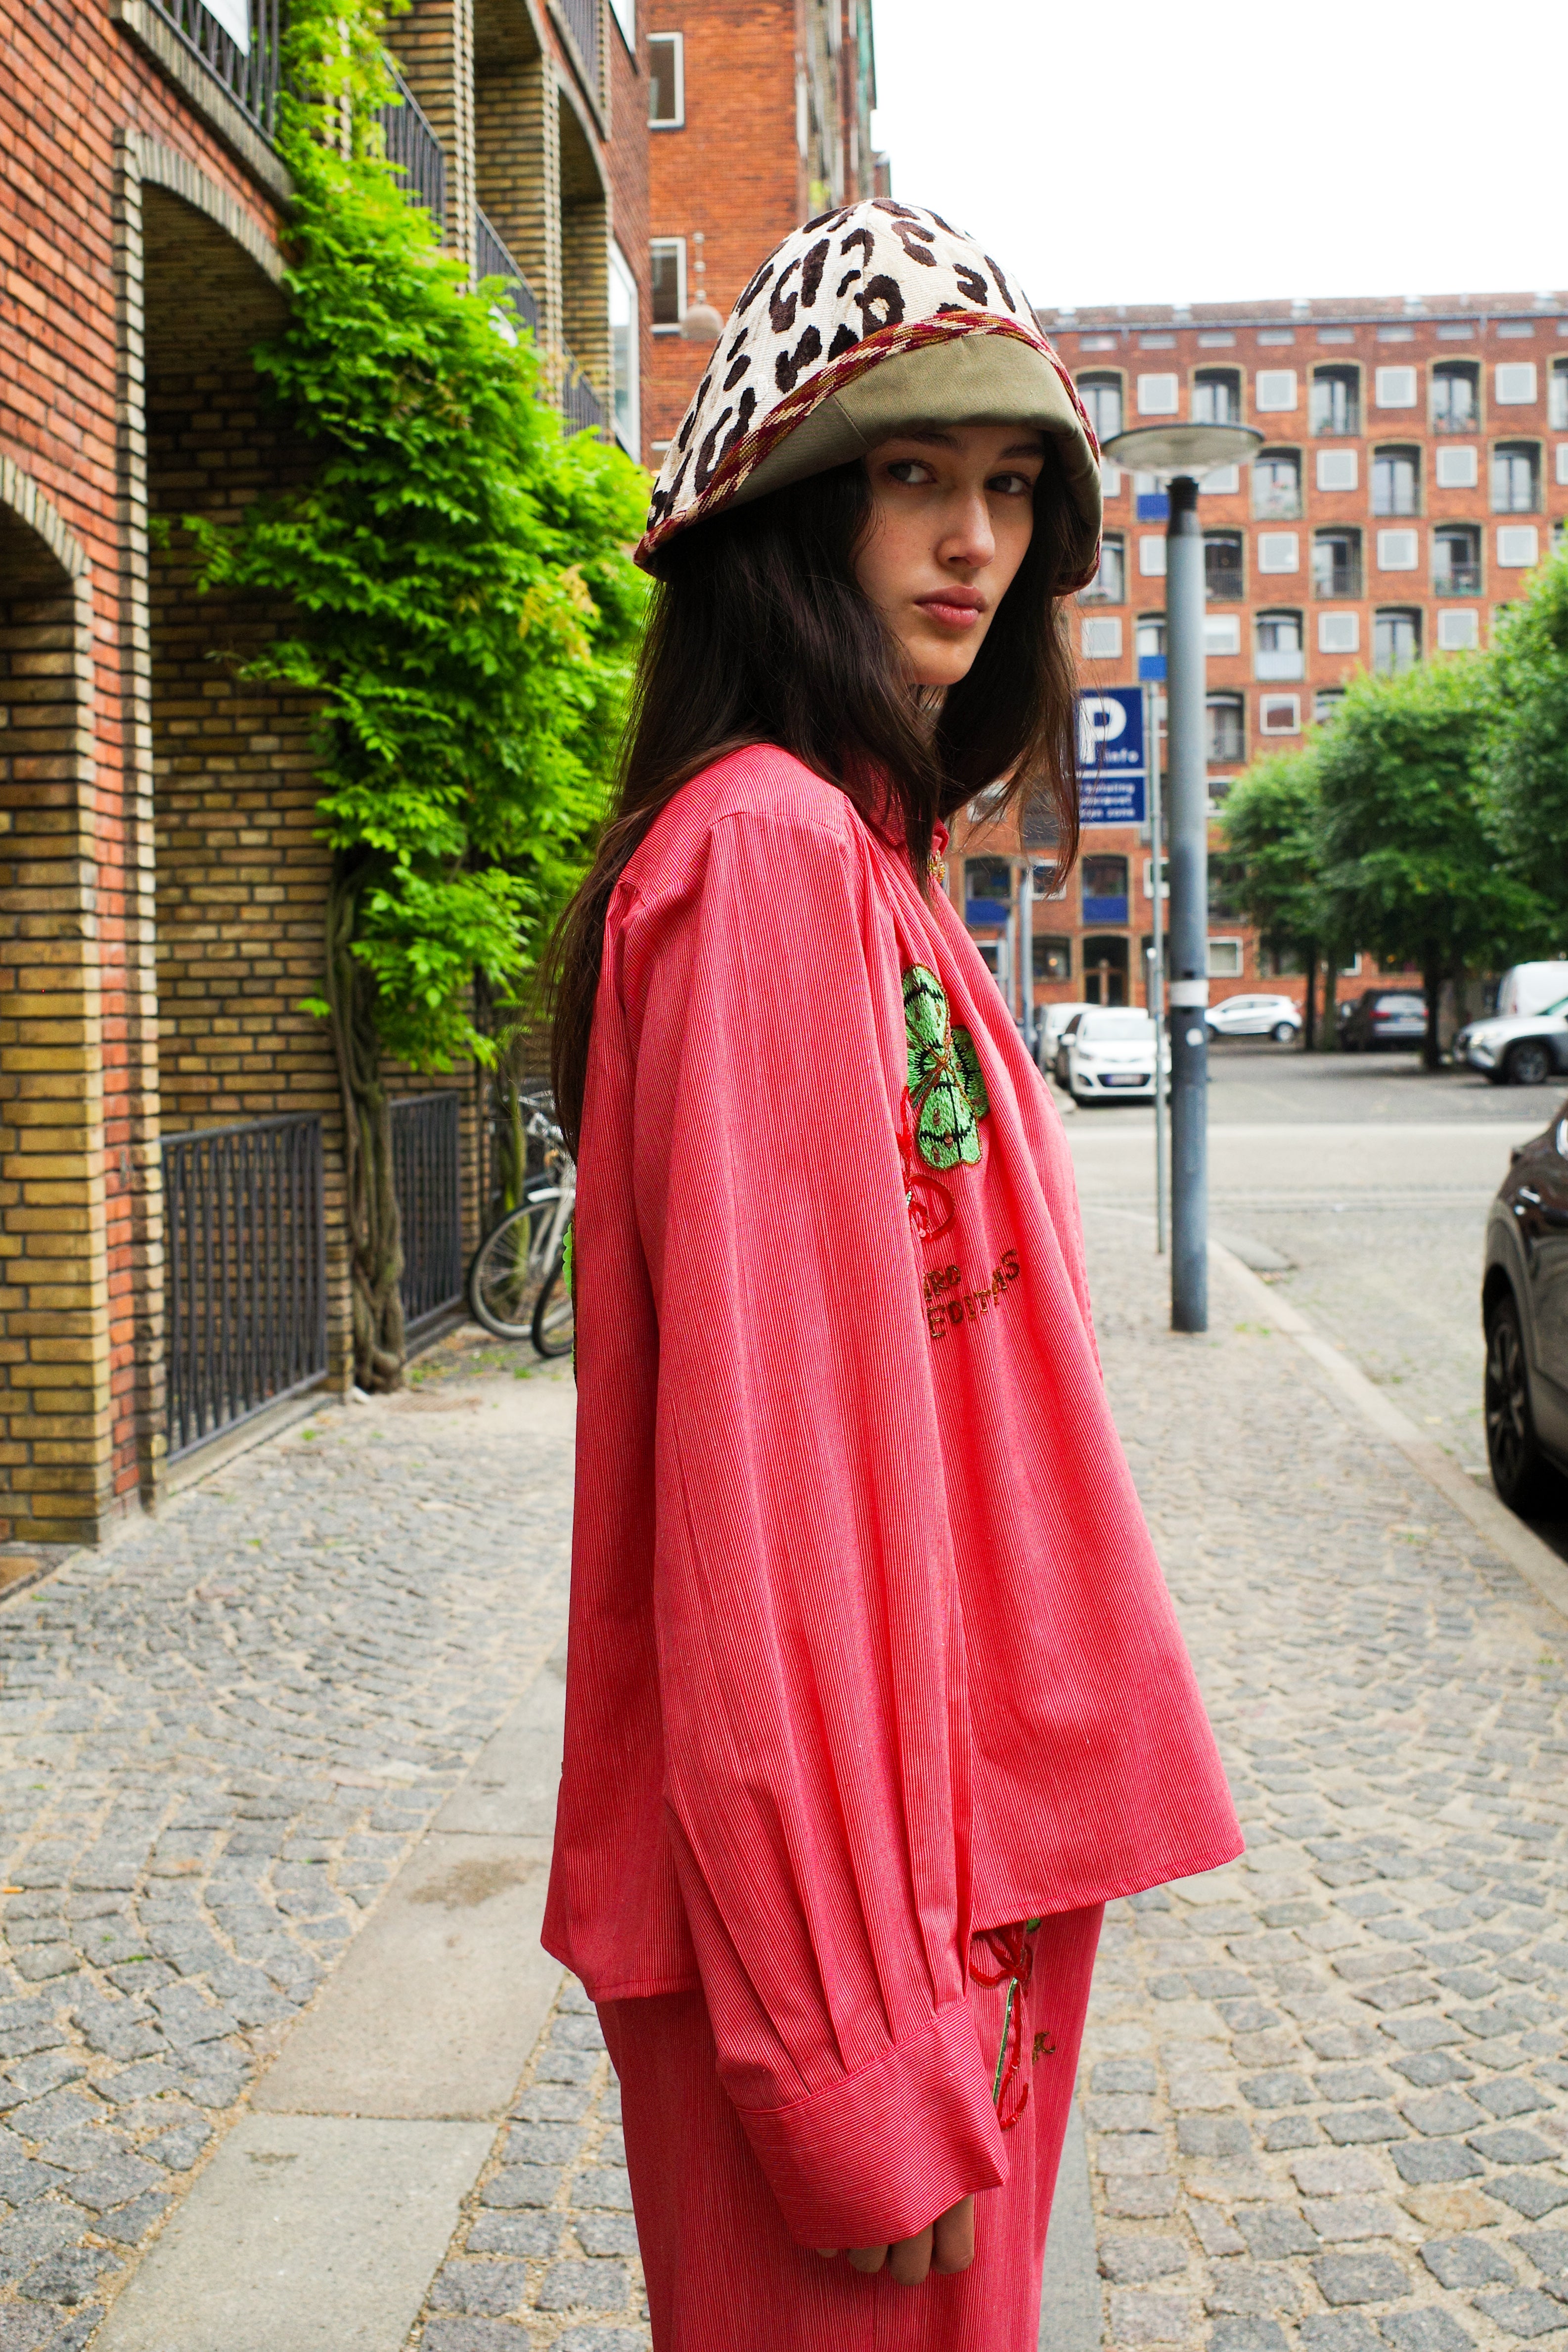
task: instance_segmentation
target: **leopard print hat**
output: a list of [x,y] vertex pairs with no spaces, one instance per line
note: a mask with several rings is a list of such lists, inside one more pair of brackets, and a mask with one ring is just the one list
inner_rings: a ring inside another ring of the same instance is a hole
[[819,216],[785,237],[742,293],[659,472],[637,562],[657,573],[659,549],[677,532],[722,509],[845,463],[903,427],[983,422],[1032,424],[1055,437],[1071,502],[1073,575],[1063,589],[1084,586],[1098,570],[1101,505],[1098,446],[1069,375],[1038,327],[1022,288],[974,243],[930,211],[879,197]]

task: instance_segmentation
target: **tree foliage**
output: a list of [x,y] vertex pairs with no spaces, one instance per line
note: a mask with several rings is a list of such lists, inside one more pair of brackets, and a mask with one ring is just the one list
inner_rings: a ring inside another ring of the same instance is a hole
[[1277,750],[1257,760],[1233,786],[1223,805],[1220,821],[1225,845],[1216,861],[1228,895],[1244,919],[1276,950],[1296,953],[1307,971],[1306,1043],[1310,1049],[1314,1041],[1316,982],[1324,913],[1317,886],[1317,838],[1320,813],[1317,772],[1310,755]]
[[1560,949],[1568,939],[1568,549],[1566,544],[1532,581],[1525,596],[1500,613],[1490,663],[1489,760],[1491,789],[1500,838],[1514,870],[1537,891],[1552,917],[1552,945]]
[[647,480],[626,457],[586,434],[564,440],[559,415],[541,395],[541,364],[490,288],[469,290],[465,262],[440,251],[431,215],[402,193],[376,115],[392,93],[374,0],[296,0],[290,10],[278,143],[293,181],[286,329],[255,358],[279,404],[319,459],[303,488],[252,505],[237,526],[191,517],[206,585],[263,593],[288,604],[294,623],[247,671],[306,691],[319,701],[321,811],[335,862],[323,992],[311,1007],[331,1021],[346,1100],[358,1377],[376,1386],[396,1381],[403,1357],[395,1204],[392,1202],[384,1055],[430,1071],[497,1052],[484,1009],[514,1003],[543,929],[576,879],[604,810],[643,605],[642,583],[624,551],[640,527]]

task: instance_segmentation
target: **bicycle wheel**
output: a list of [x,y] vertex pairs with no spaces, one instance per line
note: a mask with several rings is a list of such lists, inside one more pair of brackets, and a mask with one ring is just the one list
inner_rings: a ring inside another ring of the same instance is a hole
[[571,1354],[574,1344],[574,1304],[566,1275],[563,1252],[558,1248],[534,1305],[531,1327],[532,1342],[539,1354],[549,1360]]
[[534,1307],[548,1266],[546,1253],[560,1196],[560,1184],[552,1180],[531,1188],[521,1203],[500,1221],[484,1239],[469,1268],[467,1288],[469,1309],[480,1325],[498,1338],[519,1340],[531,1336]]

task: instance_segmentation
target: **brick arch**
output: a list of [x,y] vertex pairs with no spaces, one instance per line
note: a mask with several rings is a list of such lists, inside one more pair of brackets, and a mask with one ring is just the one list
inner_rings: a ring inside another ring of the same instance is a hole
[[94,822],[91,567],[79,543],[37,484],[10,459],[0,456],[0,1538],[29,1544],[76,1543],[96,1535],[112,1502],[101,1003]]

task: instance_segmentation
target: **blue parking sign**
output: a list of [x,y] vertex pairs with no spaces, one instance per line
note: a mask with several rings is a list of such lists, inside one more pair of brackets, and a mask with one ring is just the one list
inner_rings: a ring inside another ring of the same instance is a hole
[[1078,773],[1080,821],[1084,825],[1143,824],[1146,813],[1146,768],[1142,692],[1139,687],[1082,690],[1078,697]]

